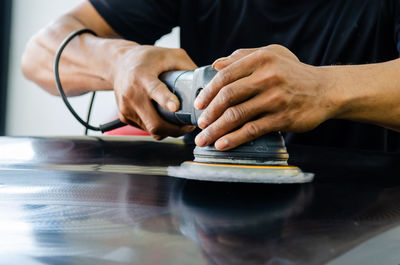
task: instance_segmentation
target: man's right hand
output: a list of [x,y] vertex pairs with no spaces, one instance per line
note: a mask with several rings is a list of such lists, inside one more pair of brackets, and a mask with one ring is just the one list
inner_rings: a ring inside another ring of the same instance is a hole
[[198,68],[183,49],[174,49],[151,46],[140,46],[128,41],[120,40],[120,44],[116,46],[116,58],[112,66],[112,72],[111,76],[117,103],[119,107],[119,117],[122,122],[144,129],[148,132],[156,139],[161,139],[167,136],[179,136],[191,132],[195,128],[192,126],[177,126],[164,121],[158,114],[152,101],[154,101],[164,108],[172,112],[178,111],[180,104],[178,99],[159,78],[160,74],[166,71],[175,70],[186,70]]

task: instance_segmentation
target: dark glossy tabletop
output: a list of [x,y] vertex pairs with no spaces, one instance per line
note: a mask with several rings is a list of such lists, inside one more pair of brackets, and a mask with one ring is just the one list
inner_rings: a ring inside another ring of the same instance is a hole
[[324,148],[289,146],[290,162],[316,174],[314,183],[299,185],[237,184],[190,181],[166,176],[166,167],[192,159],[192,146],[186,146],[179,140],[155,142],[145,137],[107,138],[88,137],[74,138],[37,138],[9,137],[0,139],[0,264],[175,264],[265,264],[269,265],[282,264],[400,264],[400,155]]

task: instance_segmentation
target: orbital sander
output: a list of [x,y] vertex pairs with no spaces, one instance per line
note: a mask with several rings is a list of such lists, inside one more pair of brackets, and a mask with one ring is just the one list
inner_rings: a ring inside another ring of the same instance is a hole
[[[303,183],[312,181],[314,174],[304,173],[297,167],[288,165],[289,156],[282,135],[278,132],[267,134],[260,138],[237,147],[228,151],[219,151],[212,146],[194,148],[194,161],[185,162],[178,167],[168,167],[168,175],[189,179],[216,181],[243,182],[280,183]],[[159,113],[165,120],[178,125],[194,125],[198,127],[197,121],[203,111],[194,108],[194,101],[200,92],[213,78],[218,72],[210,66],[206,66],[190,71],[171,71],[161,74],[160,78],[178,98],[181,104],[180,109],[176,112],[171,112],[164,109],[155,102],[156,107]],[[67,44],[76,36],[87,33],[97,35],[91,29],[82,29],[73,32],[64,39],[57,51],[54,62],[54,73],[57,88],[63,101],[71,113],[86,129],[85,134],[89,130],[105,132],[127,125],[118,120],[96,127],[89,124],[91,110],[95,96],[95,92],[93,92],[88,114],[87,121],[83,120],[75,111],[69,102],[62,86],[59,73],[60,58]]]
[[[188,161],[183,163],[178,167],[168,167],[168,174],[171,176],[190,179],[213,181],[242,182],[275,183],[303,183],[312,181],[314,175],[310,173],[303,173],[298,167],[288,165],[288,160],[289,156],[282,136],[280,132],[273,132],[265,135],[253,141],[244,144],[228,151],[219,151],[213,145],[204,147],[200,147],[196,146],[194,150],[194,161]],[[176,112],[171,112],[156,104],[156,107],[161,116],[166,120],[177,125],[194,125],[198,127],[197,121],[203,110],[197,110],[194,106],[194,101],[200,92],[213,78],[218,72],[210,66],[205,66],[192,71],[172,71],[161,74],[160,78],[167,86],[171,92],[177,96],[181,103],[180,109]]]

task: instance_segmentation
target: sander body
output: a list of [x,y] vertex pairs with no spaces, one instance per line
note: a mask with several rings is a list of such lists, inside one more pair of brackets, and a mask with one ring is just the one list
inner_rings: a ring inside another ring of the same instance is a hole
[[[213,145],[205,147],[200,147],[196,146],[194,150],[194,161],[185,162],[179,167],[170,167],[168,170],[169,175],[181,178],[214,181],[245,182],[278,183],[298,183],[311,182],[314,174],[304,173],[296,166],[289,166],[287,162],[289,157],[283,138],[280,132],[273,132],[265,135],[257,139],[230,150],[226,151],[220,151],[215,149]],[[213,78],[218,72],[210,66],[205,66],[192,71],[172,71],[163,73],[160,78],[167,86],[171,92],[177,96],[181,103],[180,109],[176,112],[171,112],[156,104],[156,107],[161,117],[170,122],[179,125],[193,125],[198,126],[197,121],[203,111],[194,108],[194,101],[200,92]]]
[[[254,182],[285,183],[307,182],[312,180],[313,175],[303,174],[299,168],[287,165],[288,155],[283,139],[279,132],[265,135],[261,138],[225,152],[218,151],[212,146],[195,148],[194,153],[195,160],[191,162],[185,162],[179,167],[171,167],[168,172],[171,176],[204,180],[219,181]],[[170,122],[179,125],[196,125],[201,112],[194,108],[193,104],[198,94],[213,78],[218,72],[210,66],[205,66],[192,71],[171,71],[161,74],[160,78],[179,99],[182,107],[176,112],[170,112],[155,104],[161,117]],[[89,29],[83,29],[71,33],[62,43],[56,53],[54,61],[54,71],[56,86],[64,103],[74,117],[86,128],[85,135],[90,130],[105,132],[127,125],[119,120],[115,120],[97,127],[89,124],[91,111],[96,92],[93,93],[86,122],[75,111],[69,102],[62,86],[59,73],[59,64],[62,53],[66,46],[75,36],[86,33],[97,35]]]

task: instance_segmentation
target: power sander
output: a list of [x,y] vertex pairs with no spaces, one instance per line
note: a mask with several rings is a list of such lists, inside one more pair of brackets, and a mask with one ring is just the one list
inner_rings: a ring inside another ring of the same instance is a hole
[[[289,156],[282,136],[280,132],[274,132],[242,145],[228,151],[219,151],[213,145],[205,147],[200,147],[196,146],[194,150],[194,161],[189,161],[185,162],[178,167],[168,167],[168,175],[189,179],[215,181],[244,182],[277,183],[303,183],[312,181],[314,175],[310,173],[303,173],[298,167],[288,165],[288,160]],[[203,110],[197,110],[193,104],[200,91],[213,79],[217,72],[212,66],[205,66],[192,71],[172,71],[163,73],[159,78],[165,83],[172,93],[177,96],[181,103],[180,109],[176,112],[171,112],[156,104],[156,107],[161,117],[168,121],[177,125],[194,125],[198,127],[197,121]]]
[[[245,182],[284,183],[301,183],[313,181],[313,174],[303,172],[297,167],[288,165],[288,154],[280,132],[267,134],[254,141],[249,142],[229,151],[218,151],[212,146],[194,148],[194,161],[185,162],[179,167],[172,167],[168,168],[169,175],[189,179],[216,181]],[[197,125],[197,121],[202,112],[194,108],[193,104],[198,94],[216,75],[217,71],[210,66],[205,66],[192,71],[171,71],[163,73],[160,78],[179,99],[182,107],[176,112],[169,112],[155,103],[160,115],[166,120],[177,125]],[[75,111],[69,102],[62,86],[59,71],[60,58],[67,44],[76,36],[87,33],[97,35],[91,29],[80,29],[67,36],[58,49],[54,61],[54,73],[57,88],[63,101],[71,113],[86,129],[85,134],[90,130],[104,132],[127,125],[118,120],[96,127],[89,124],[92,105],[95,97],[95,91],[93,93],[86,122]]]

